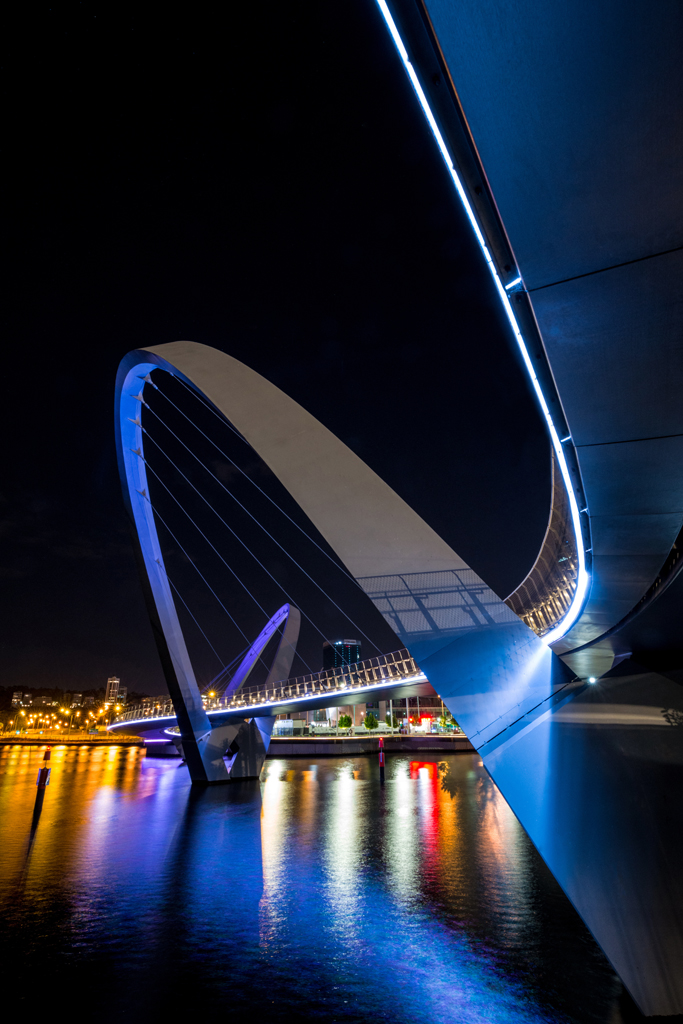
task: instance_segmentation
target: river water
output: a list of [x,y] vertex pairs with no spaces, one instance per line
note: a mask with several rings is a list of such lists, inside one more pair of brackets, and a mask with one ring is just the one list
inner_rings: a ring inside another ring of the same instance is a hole
[[51,783],[37,807],[35,781],[44,750],[10,745],[0,748],[0,960],[5,970],[4,998],[27,1010],[65,999],[71,1017],[104,1021],[173,1020],[185,1008],[194,1016],[258,1014],[259,1024],[293,1020],[412,1024],[535,1024],[539,1022],[619,1022],[638,1018],[607,961],[549,873],[476,755],[461,753],[417,763],[406,756],[390,756],[383,786],[374,758],[269,759],[260,782],[193,790],[179,760],[148,758],[139,747],[53,747]]

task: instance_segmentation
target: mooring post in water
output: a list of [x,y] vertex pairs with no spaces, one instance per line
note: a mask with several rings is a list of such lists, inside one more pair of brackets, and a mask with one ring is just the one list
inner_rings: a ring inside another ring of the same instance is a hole
[[385,761],[384,748],[383,737],[379,736],[379,762],[380,782],[384,783],[385,777]]
[[36,785],[40,789],[44,789],[49,785],[51,768],[48,764],[51,756],[51,748],[49,745],[44,754],[43,764],[39,769]]

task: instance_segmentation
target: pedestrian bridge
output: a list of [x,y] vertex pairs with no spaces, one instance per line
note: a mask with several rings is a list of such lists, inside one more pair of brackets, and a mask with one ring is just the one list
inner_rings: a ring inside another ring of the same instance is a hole
[[[242,687],[238,691],[215,697],[203,696],[204,708],[212,726],[253,716],[261,718],[334,707],[386,700],[398,700],[416,696],[432,696],[435,692],[407,650],[403,650],[336,669],[327,670],[290,679]],[[131,732],[148,736],[159,731],[159,739],[176,717],[171,698],[150,708],[136,705],[117,716],[109,727],[110,731]]]

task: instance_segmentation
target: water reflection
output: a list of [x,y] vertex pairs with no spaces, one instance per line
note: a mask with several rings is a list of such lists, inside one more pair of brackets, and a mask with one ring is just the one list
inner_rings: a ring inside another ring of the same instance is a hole
[[31,1002],[32,980],[40,972],[42,985],[76,986],[83,999],[93,999],[100,1020],[157,1018],[193,998],[199,1012],[258,1012],[265,1021],[326,1019],[431,1024],[450,1022],[618,1021],[616,978],[543,866],[476,755],[453,755],[438,763],[389,756],[383,788],[374,759],[270,760],[259,782],[192,790],[177,760],[147,759],[139,748],[53,748],[51,784],[37,816],[35,780],[41,748],[0,748],[0,908],[5,924],[0,954],[16,977],[18,998]]

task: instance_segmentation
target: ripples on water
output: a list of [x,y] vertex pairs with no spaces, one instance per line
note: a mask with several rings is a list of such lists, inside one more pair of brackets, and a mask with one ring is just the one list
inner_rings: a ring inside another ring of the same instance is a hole
[[261,1021],[389,1021],[399,1024],[494,1024],[579,1021],[620,1024],[620,983],[541,861],[476,755],[451,755],[436,764],[389,756],[385,784],[381,787],[374,758],[268,760],[260,782],[193,790],[179,761],[146,758],[140,748],[54,748],[51,782],[38,815],[35,781],[43,750],[7,745],[0,749],[0,905],[5,989],[25,1007],[64,998],[74,1015],[80,1010],[97,1020],[151,1021],[186,1008],[194,1015],[257,1012]]

